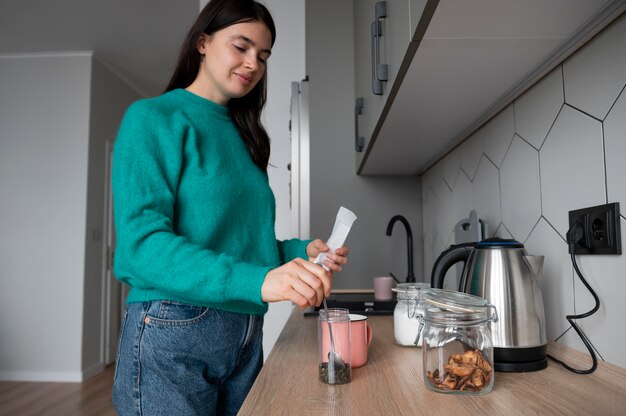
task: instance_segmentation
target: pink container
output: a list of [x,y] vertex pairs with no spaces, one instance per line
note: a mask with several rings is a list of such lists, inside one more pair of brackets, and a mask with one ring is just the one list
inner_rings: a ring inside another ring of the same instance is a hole
[[350,314],[351,338],[351,354],[352,362],[351,364],[352,368],[360,367],[366,364],[368,359],[368,348],[372,339],[372,331],[367,322],[367,316],[356,314]]
[[[360,367],[366,364],[368,359],[368,348],[371,343],[372,337],[372,331],[367,322],[367,316],[356,314],[349,314],[350,322],[333,321],[332,325],[336,351],[344,361],[350,362],[351,368],[355,368]],[[328,354],[330,350],[330,341],[328,333],[328,326],[326,321],[320,319],[319,324],[321,347],[321,361],[324,362],[328,361]],[[337,309],[328,309],[332,316],[336,313]]]
[[395,281],[391,276],[381,276],[379,277],[374,277],[373,280],[374,296],[375,300],[382,301],[387,301],[392,300],[393,296],[392,288],[393,288]]

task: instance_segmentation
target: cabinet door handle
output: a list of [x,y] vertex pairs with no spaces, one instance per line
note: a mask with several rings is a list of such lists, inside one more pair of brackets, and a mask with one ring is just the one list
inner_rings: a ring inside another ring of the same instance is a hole
[[372,70],[371,74],[372,84],[372,90],[373,94],[378,95],[382,95],[382,81],[378,80],[376,73],[377,60],[375,56],[377,49],[375,45],[377,41],[376,21],[371,23],[371,60]]
[[382,82],[388,80],[388,64],[380,64],[380,38],[382,35],[382,24],[381,19],[387,17],[386,12],[386,1],[380,1],[375,4],[375,19],[371,25],[371,42],[372,64],[372,90],[375,95],[382,95]]
[[355,108],[355,148],[356,152],[362,152],[364,145],[364,137],[359,136],[358,125],[358,115],[362,114],[364,103],[364,98],[360,97],[356,99]]
[[381,19],[387,17],[386,10],[386,1],[380,1],[376,3],[375,8],[376,36],[376,40],[375,44],[376,48],[376,76],[379,81],[388,81],[388,64],[380,64],[380,36],[382,36],[382,24]]

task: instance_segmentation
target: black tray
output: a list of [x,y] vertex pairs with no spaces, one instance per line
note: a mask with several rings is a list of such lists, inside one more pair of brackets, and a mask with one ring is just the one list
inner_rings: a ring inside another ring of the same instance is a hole
[[[347,309],[354,314],[360,314],[368,316],[381,315],[392,315],[396,304],[395,298],[389,301],[378,301],[374,299],[373,293],[333,293],[327,300],[327,304],[328,308],[343,308]],[[311,307],[304,311],[304,316],[318,316],[318,311],[323,308],[323,304],[318,307]]]

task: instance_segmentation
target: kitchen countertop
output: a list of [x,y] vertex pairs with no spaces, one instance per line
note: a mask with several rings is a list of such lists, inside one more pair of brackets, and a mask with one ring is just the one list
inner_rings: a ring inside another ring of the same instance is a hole
[[[321,383],[318,379],[317,336],[317,317],[303,317],[303,312],[296,308],[291,315],[238,415],[415,415],[422,414],[431,416],[484,415],[626,415],[626,369],[600,361],[597,370],[592,375],[576,375],[550,360],[547,370],[526,373],[496,373],[493,391],[482,396],[457,396],[432,392],[423,382],[421,348],[397,346],[394,341],[392,316],[370,316],[368,320],[373,332],[373,338],[369,350],[368,362],[364,367],[353,369],[351,383],[333,386]],[[588,355],[552,342],[549,346],[550,353],[577,368],[589,368],[591,361]]]

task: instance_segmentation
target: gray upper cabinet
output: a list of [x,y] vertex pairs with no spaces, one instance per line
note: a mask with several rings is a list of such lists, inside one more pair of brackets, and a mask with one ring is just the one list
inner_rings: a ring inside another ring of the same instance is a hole
[[[377,123],[380,119],[386,103],[390,101],[396,80],[402,79],[400,70],[403,62],[406,58],[427,0],[355,0],[354,5],[355,72],[355,90],[357,98],[361,98],[362,107],[358,115],[355,115],[355,133],[364,138],[363,149],[368,146]],[[357,152],[357,167],[361,163],[364,152]],[[355,100],[355,112],[358,104]]]
[[[362,175],[415,175],[423,172],[560,63],[609,23],[626,10],[626,0],[387,0],[385,17],[381,19],[380,48],[373,45],[372,32],[377,0],[354,0],[355,64],[355,98],[362,98],[363,107],[359,115],[355,104],[355,129],[363,139],[363,150],[356,153],[356,171]],[[382,94],[378,95],[372,92],[373,49],[380,54],[379,62],[388,65],[388,81],[382,83]]]

